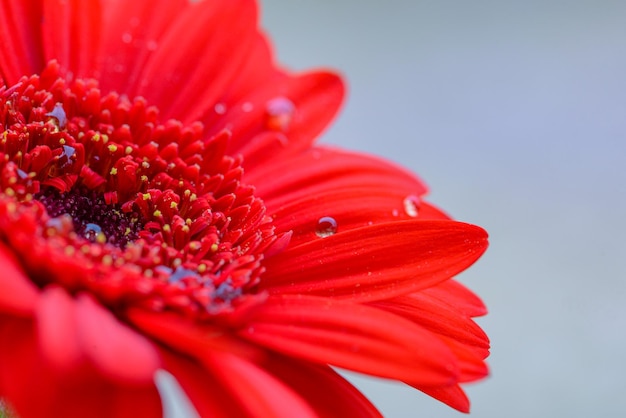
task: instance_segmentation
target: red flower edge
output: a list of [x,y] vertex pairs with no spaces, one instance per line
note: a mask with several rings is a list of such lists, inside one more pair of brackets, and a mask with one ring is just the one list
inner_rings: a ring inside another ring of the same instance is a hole
[[[428,191],[422,182],[406,171],[375,158],[312,145],[314,139],[335,115],[344,93],[340,79],[327,71],[294,76],[274,66],[265,37],[257,30],[255,5],[249,1],[187,3],[183,1],[32,1],[3,3],[0,7],[0,69],[3,79],[3,190],[0,194],[0,341],[0,396],[8,400],[23,418],[45,416],[51,411],[61,416],[160,416],[160,401],[152,378],[159,367],[175,375],[201,416],[378,416],[375,407],[327,365],[400,380],[464,412],[470,405],[459,384],[484,378],[489,340],[470,318],[487,312],[480,300],[451,277],[470,266],[487,248],[487,235],[481,228],[453,221],[421,198]],[[98,231],[80,214],[52,216],[50,208],[75,203],[82,194],[65,199],[77,184],[102,196],[104,209],[119,203],[113,214],[127,215],[145,249],[164,248],[159,262],[110,240],[114,234]],[[110,156],[111,172],[99,158]],[[107,143],[91,140],[107,134]]]

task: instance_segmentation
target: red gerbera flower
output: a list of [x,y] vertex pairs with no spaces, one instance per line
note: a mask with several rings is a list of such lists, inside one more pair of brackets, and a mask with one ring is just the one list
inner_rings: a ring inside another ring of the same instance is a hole
[[343,94],[342,80],[328,72],[293,75],[275,66],[265,38],[257,26],[257,11],[253,1],[119,0],[27,0],[0,3],[0,69],[4,84],[0,91],[0,393],[22,417],[157,417],[163,414],[153,375],[161,368],[174,375],[202,417],[379,416],[375,408],[330,366],[403,381],[464,412],[469,404],[459,385],[486,376],[487,337],[471,318],[486,313],[481,301],[452,277],[472,264],[487,247],[486,233],[478,227],[453,221],[421,198],[427,189],[414,175],[379,159],[311,144],[339,109]]

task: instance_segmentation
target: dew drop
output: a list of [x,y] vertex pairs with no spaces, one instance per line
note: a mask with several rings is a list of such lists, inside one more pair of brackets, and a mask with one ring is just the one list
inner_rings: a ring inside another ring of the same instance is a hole
[[126,43],[124,44],[129,44],[131,43],[133,38],[131,34],[127,32],[124,32],[122,36],[122,42]]
[[221,103],[217,103],[214,107],[214,111],[218,114],[221,115],[225,114],[227,109],[225,104]]
[[397,209],[393,209],[391,213],[393,217],[398,217],[399,215],[399,211]]
[[53,118],[56,119],[59,128],[63,129],[66,125],[67,121],[67,117],[63,107],[61,103],[57,103],[52,111],[45,115]]
[[153,51],[157,50],[158,46],[158,44],[155,40],[151,40],[147,42],[146,47],[149,51]]
[[87,223],[83,232],[83,236],[90,241],[95,242],[102,244],[106,243],[107,239],[100,225],[93,223]]
[[337,223],[335,219],[331,217],[323,217],[318,220],[318,222],[315,233],[318,237],[323,238],[333,235],[337,232]]
[[295,107],[294,103],[290,100],[284,97],[277,97],[267,102],[266,107],[266,127],[271,130],[284,132],[288,130],[293,118]]
[[241,105],[241,107],[242,111],[248,113],[250,112],[254,109],[254,105],[250,102],[246,102]]
[[418,216],[421,203],[419,197],[415,195],[408,195],[403,201],[404,209],[407,215],[414,218]]
[[45,224],[49,234],[55,234],[66,235],[73,231],[73,220],[70,214],[63,214],[59,216],[49,219]]
[[183,268],[181,267],[177,267],[175,271],[169,276],[168,280],[170,283],[174,283],[179,281],[185,278],[201,278],[201,276],[195,271],[188,269]]

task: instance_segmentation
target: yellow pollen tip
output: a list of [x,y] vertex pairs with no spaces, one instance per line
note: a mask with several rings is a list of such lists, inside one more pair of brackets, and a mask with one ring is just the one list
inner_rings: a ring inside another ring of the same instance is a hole
[[219,247],[217,243],[213,243],[215,244],[212,244],[210,248],[212,252],[217,252],[217,251]]
[[162,230],[166,232],[170,232],[171,230],[171,228],[169,224],[165,224],[164,226],[163,224]]
[[204,264],[200,264],[199,266],[198,264],[197,271],[202,274],[203,273],[207,270],[207,266]]
[[148,181],[148,177],[146,175],[142,175],[140,178],[142,182],[146,182]]
[[151,195],[149,193],[146,193],[142,194],[143,201],[144,200],[149,200],[151,199]]
[[117,147],[115,144],[112,144],[108,146],[108,150],[113,153],[117,151],[118,148]]
[[153,214],[154,217],[160,217],[162,216],[162,212],[158,209],[154,211]]
[[75,254],[75,249],[73,246],[69,245],[64,248],[64,254],[68,256],[71,256]]
[[145,169],[146,169],[150,168],[150,164],[146,161],[145,161],[141,163],[142,167]]
[[101,139],[101,135],[98,133],[96,133],[96,135],[95,133],[91,139],[91,141],[95,142],[99,142]]
[[96,236],[96,242],[100,244],[104,244],[107,242],[107,238],[105,234],[103,232],[99,232]]
[[113,263],[113,257],[109,254],[107,254],[103,256],[101,261],[104,265],[109,266],[111,266]]
[[128,146],[125,149],[125,154],[128,155],[132,153],[133,149],[132,147]]
[[113,167],[112,169],[111,167],[110,174],[111,175],[117,175],[118,171],[117,168]]
[[178,205],[176,202],[171,202],[170,204],[170,208],[173,209],[177,209]]
[[64,138],[60,138],[62,139],[59,139],[59,144],[61,145],[65,145],[66,143],[65,139]]

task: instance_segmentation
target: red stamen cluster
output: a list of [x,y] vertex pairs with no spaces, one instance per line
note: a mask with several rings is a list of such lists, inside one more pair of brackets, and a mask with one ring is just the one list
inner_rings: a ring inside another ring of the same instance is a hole
[[[177,121],[158,122],[158,111],[140,98],[131,101],[114,93],[102,95],[95,80],[76,80],[70,83],[61,77],[58,64],[51,62],[40,76],[25,77],[13,87],[0,89],[0,241],[9,244],[20,257],[30,276],[41,286],[56,282],[73,292],[88,289],[110,305],[143,303],[153,309],[172,309],[202,316],[213,316],[252,297],[262,269],[260,262],[264,254],[276,241],[273,227],[261,201],[254,196],[252,188],[241,184],[241,159],[223,155],[230,135],[226,132],[209,139],[202,139],[202,124],[184,127]],[[45,257],[46,263],[40,264],[37,257]]]

